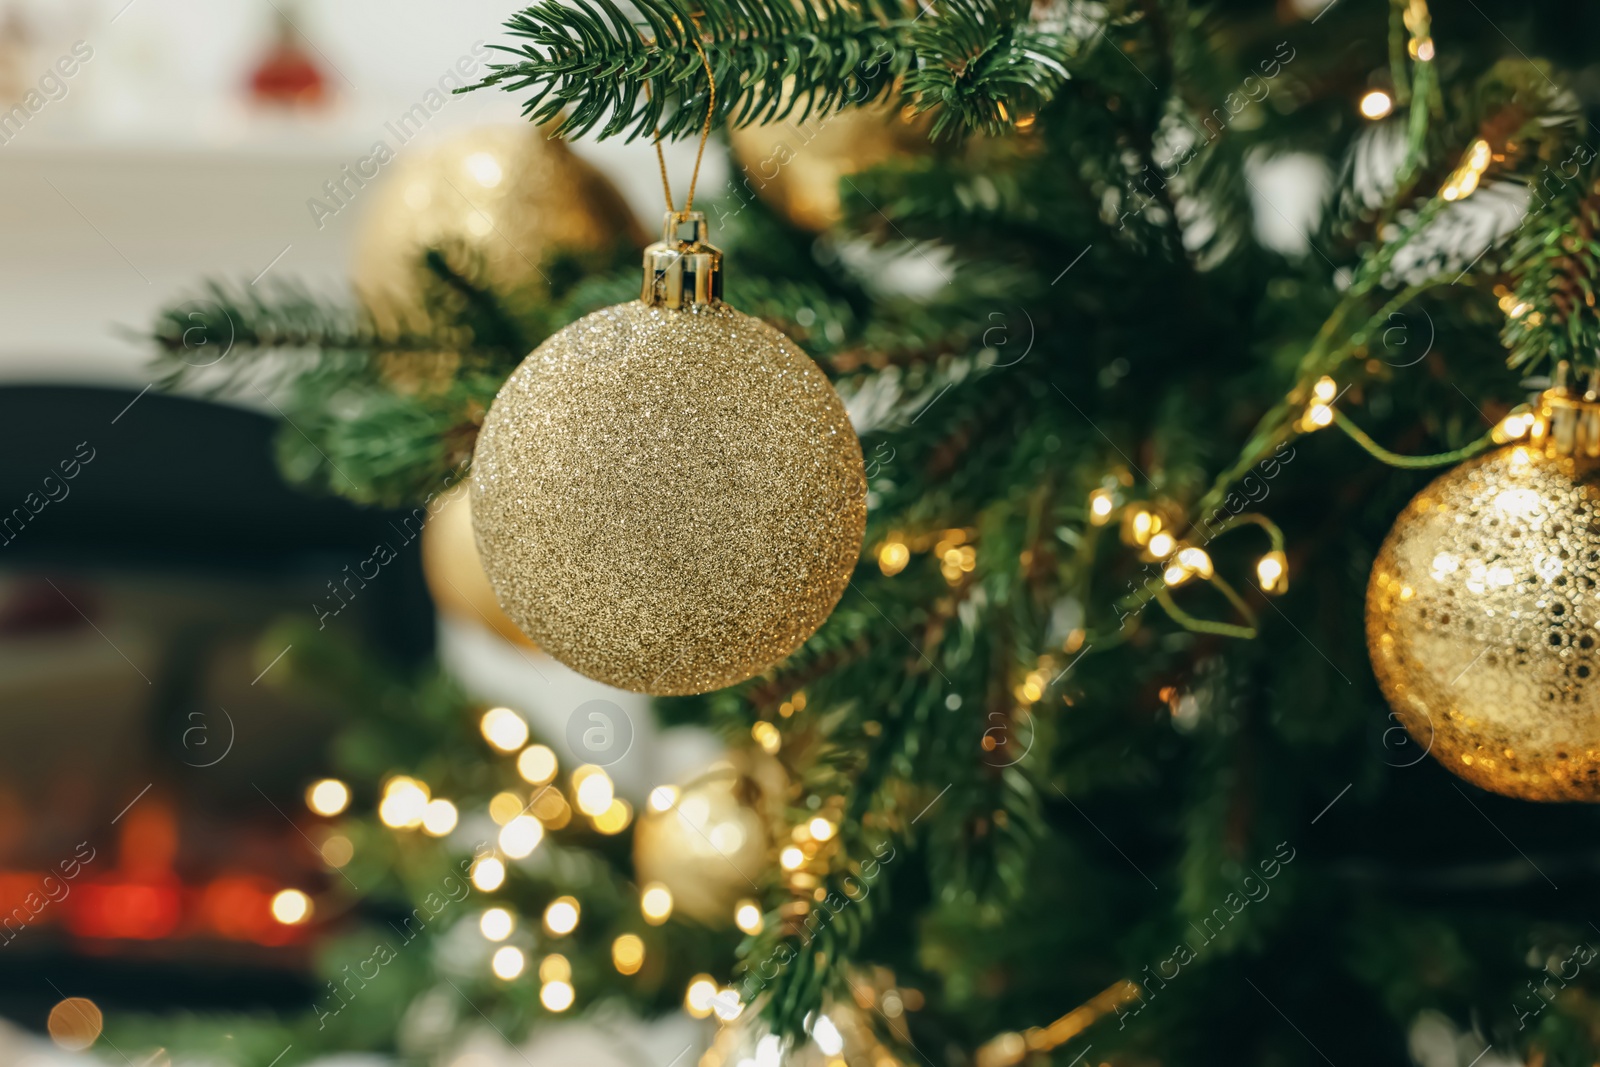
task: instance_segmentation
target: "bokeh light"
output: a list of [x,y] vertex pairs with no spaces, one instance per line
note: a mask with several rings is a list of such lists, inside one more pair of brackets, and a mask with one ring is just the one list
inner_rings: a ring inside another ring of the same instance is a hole
[[523,747],[528,741],[529,731],[526,721],[510,708],[497,707],[486,711],[480,722],[481,732],[490,745],[503,752],[513,752]]
[[645,886],[641,894],[641,912],[646,921],[654,925],[660,925],[670,917],[673,907],[673,899],[670,890],[664,885],[658,882],[653,882]]
[[1394,104],[1393,98],[1385,90],[1375,89],[1363,95],[1359,103],[1360,113],[1369,120],[1376,120],[1386,117],[1392,112]]
[[712,1002],[718,991],[718,987],[709,975],[701,974],[695,976],[687,986],[684,1003],[686,1009],[691,1016],[698,1019],[707,1018],[712,1012]]
[[492,942],[504,941],[515,929],[515,918],[509,910],[497,907],[486,910],[480,918],[480,931],[485,938]]
[[543,745],[533,745],[524,749],[517,758],[517,769],[520,776],[532,785],[544,785],[554,778],[559,768],[557,757],[552,750]]
[[331,834],[323,842],[320,848],[321,855],[325,863],[329,866],[337,869],[346,866],[354,856],[354,846],[350,838],[342,834]]
[[616,797],[608,809],[600,814],[592,817],[595,829],[602,834],[613,835],[622,831],[630,824],[632,817],[632,807],[624,800]]
[[306,803],[309,809],[316,814],[327,817],[335,816],[341,813],[348,807],[351,795],[347,786],[339,780],[329,778],[316,781],[306,790]]
[[519,977],[525,968],[526,960],[523,952],[516,947],[504,946],[497,950],[492,956],[491,967],[496,977],[506,981]]
[[428,789],[424,783],[405,776],[396,776],[386,783],[378,814],[384,825],[397,829],[410,829],[421,825],[430,797]]
[[458,821],[458,812],[454,804],[445,799],[434,799],[426,805],[422,819],[422,827],[425,833],[435,837],[443,837],[454,829]]
[[596,816],[608,811],[614,799],[614,786],[609,776],[601,769],[592,765],[584,765],[576,770],[573,775],[574,801],[577,808],[586,815]]
[[47,1029],[53,1042],[61,1048],[72,1051],[79,1051],[91,1047],[101,1034],[103,1027],[103,1017],[101,1011],[93,1001],[80,997],[69,997],[56,1004],[48,1014]]
[[575,998],[574,988],[567,981],[553,981],[542,984],[540,992],[540,1000],[542,1005],[551,1012],[563,1012],[572,1006]]
[[528,805],[521,796],[514,792],[504,791],[493,796],[488,806],[489,815],[496,825],[503,826],[522,813]]
[[519,815],[506,823],[500,832],[498,840],[500,850],[513,859],[520,859],[532,853],[542,841],[544,836],[544,828],[538,820],[529,815]]
[[273,917],[278,922],[285,925],[296,925],[304,923],[310,918],[313,909],[311,899],[300,890],[290,888],[281,890],[273,896],[270,906]]
[[491,892],[498,889],[505,880],[506,871],[503,861],[493,857],[486,857],[475,864],[472,869],[471,879],[475,887],[484,892]]
[[578,901],[570,896],[563,896],[550,903],[546,909],[543,918],[544,926],[551,934],[559,936],[569,934],[577,927],[580,916],[580,907]]
[[645,945],[641,938],[633,934],[625,934],[616,938],[612,946],[613,963],[617,971],[625,976],[637,973],[643,965],[645,954]]

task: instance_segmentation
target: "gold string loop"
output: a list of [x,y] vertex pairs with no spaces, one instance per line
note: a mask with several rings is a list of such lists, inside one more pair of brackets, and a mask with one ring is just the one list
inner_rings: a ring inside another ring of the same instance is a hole
[[[690,40],[702,60],[709,86],[708,105],[689,185],[686,203],[682,213],[692,212],[698,178],[716,107],[716,86],[713,69],[706,52],[701,43],[698,21],[693,20],[694,32]],[[661,144],[661,133],[658,125],[653,132],[653,140],[663,185],[664,194],[668,211],[679,214],[671,191],[667,166]],[[647,80],[645,87],[648,100],[650,92],[650,84]]]

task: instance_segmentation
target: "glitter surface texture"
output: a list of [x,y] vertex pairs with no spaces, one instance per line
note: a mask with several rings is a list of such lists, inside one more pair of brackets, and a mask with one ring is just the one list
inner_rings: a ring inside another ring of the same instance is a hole
[[689,694],[725,687],[757,674],[798,648],[832,612],[860,555],[865,522],[865,481],[860,444],[832,384],[802,351],[774,328],[723,305],[673,311],[632,302],[591,314],[551,336],[505,382],[485,421],[474,459],[472,511],[482,560],[504,610],[541,647],[577,671],[614,686],[654,694]]
[[[1367,594],[1367,632],[1370,655],[1381,687],[1411,737],[1455,774],[1487,790],[1530,800],[1600,800],[1600,607],[1594,595],[1600,576],[1600,488],[1594,484],[1595,467],[1519,445],[1468,462],[1432,482],[1403,511],[1376,557]],[[1388,747],[1409,762],[1402,748]]]

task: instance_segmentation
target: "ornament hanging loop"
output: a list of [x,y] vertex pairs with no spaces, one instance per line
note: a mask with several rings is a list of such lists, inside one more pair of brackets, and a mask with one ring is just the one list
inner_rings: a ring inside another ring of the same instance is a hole
[[703,211],[668,211],[664,217],[662,239],[648,246],[644,251],[641,301],[647,305],[677,310],[687,307],[714,305],[722,299],[722,251],[708,243],[709,227]]
[[[689,38],[700,58],[708,83],[708,102],[687,194],[684,213],[693,213],[695,194],[702,160],[716,110],[717,90],[714,71],[707,54],[699,38],[700,32],[698,20],[691,16],[694,32]],[[668,212],[676,212],[665,158],[661,145],[661,134],[658,126],[654,131],[654,146],[658,162]],[[646,96],[650,93],[650,83],[645,81]]]

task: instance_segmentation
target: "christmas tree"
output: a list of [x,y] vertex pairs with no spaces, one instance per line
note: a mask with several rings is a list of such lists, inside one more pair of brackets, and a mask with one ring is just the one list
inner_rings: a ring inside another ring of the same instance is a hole
[[[1482,454],[1576,465],[1600,449],[1582,391],[1596,365],[1599,166],[1584,102],[1595,14],[1563,5],[1478,2],[1436,13],[1422,0],[1250,3],[817,0],[800,6],[732,0],[549,0],[510,18],[511,43],[482,85],[520,94],[529,120],[571,138],[689,139],[779,128],[778,148],[738,157],[729,186],[698,191],[726,264],[726,301],[794,338],[835,382],[861,438],[867,484],[865,549],[836,610],[800,650],[744,684],[655,702],[664,722],[710,724],[734,747],[729,791],[766,829],[759,868],[719,923],[681,915],[633,870],[628,840],[643,824],[608,832],[581,785],[540,821],[564,862],[505,877],[505,838],[468,862],[500,864],[477,888],[575,935],[559,953],[497,963],[461,995],[513,1041],[558,1015],[620,999],[648,1011],[689,1003],[724,1026],[705,1063],[980,1063],[1589,1063],[1600,1053],[1589,807],[1535,803],[1478,789],[1502,772],[1523,784],[1500,792],[1578,800],[1595,747],[1581,735],[1546,738],[1571,769],[1526,769],[1508,744],[1456,751],[1433,737],[1481,728],[1455,706],[1410,704],[1369,662],[1363,590],[1396,515],[1439,471]],[[197,346],[229,347],[205,381],[224,390],[270,380],[284,399],[284,469],[306,487],[372,503],[417,505],[462,476],[495,393],[530,350],[581,315],[639,294],[637,251],[550,249],[530,286],[510,292],[449,247],[431,248],[406,316],[299,290],[213,286],[202,311],[178,307],[156,328],[176,386],[194,382]],[[443,680],[401,677],[346,648],[301,667],[372,711],[343,751],[371,804],[429,802],[417,779],[478,802],[554,778],[514,771],[481,712]],[[1586,644],[1544,641],[1546,601],[1529,592],[1523,629],[1450,639],[1448,618],[1428,616],[1465,693],[1511,705],[1540,699],[1499,685],[1544,654],[1572,679],[1535,707],[1582,706]],[[383,846],[420,808],[367,825],[359,854],[392,902],[418,899],[464,857],[413,839]],[[361,1021],[329,1042],[432,1054],[397,1030],[441,984],[420,954],[401,954],[413,976],[341,1008]],[[825,230],[777,196],[828,129],[861,122],[861,156],[824,189]],[[1578,488],[1578,515],[1530,524],[1534,569],[1581,578],[1591,504]],[[1393,606],[1374,610],[1374,656],[1395,618],[1412,587],[1394,577]],[[1488,555],[1480,585],[1523,582]]]

